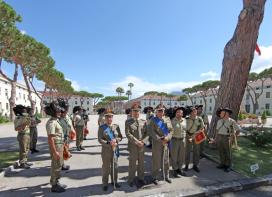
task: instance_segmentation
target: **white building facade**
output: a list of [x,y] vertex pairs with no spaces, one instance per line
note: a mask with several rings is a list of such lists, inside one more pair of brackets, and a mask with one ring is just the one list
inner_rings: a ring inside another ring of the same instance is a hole
[[93,98],[89,97],[83,97],[76,95],[68,96],[70,97],[60,95],[60,94],[55,93],[54,92],[52,96],[49,92],[45,92],[43,97],[43,101],[44,105],[46,103],[52,102],[52,100],[57,100],[57,98],[63,98],[68,100],[69,108],[68,114],[72,114],[72,111],[75,106],[80,106],[87,111],[88,114],[93,114]]
[[[187,101],[178,101],[179,95],[171,98],[167,97],[162,97],[154,95],[150,95],[144,96],[139,97],[130,101],[130,103],[136,102],[140,104],[142,108],[149,106],[155,107],[162,102],[167,108],[177,106],[203,105],[203,108],[207,114],[212,114],[214,110],[215,105],[215,101],[218,95],[214,95],[211,91],[205,95],[206,104],[202,96],[199,92],[191,96],[192,100],[192,103],[189,97]],[[253,87],[255,92],[259,95],[258,104],[256,107],[256,114],[259,115],[264,111],[269,111],[272,115],[272,81],[269,77],[264,81],[263,92],[262,91],[262,84],[260,80],[254,82],[248,83]],[[253,105],[250,94],[255,98],[253,90],[249,90],[248,92],[246,88],[240,109],[248,113],[253,113]]]
[[[11,95],[11,83],[6,79],[4,77],[0,76],[0,114],[7,116],[9,116],[10,112],[10,108],[9,99]],[[26,106],[30,106],[30,102],[28,98],[28,94],[27,87],[24,85],[17,83],[16,88],[16,94],[15,103],[16,105],[21,104]],[[41,110],[41,99],[38,97],[34,91],[32,91],[31,96],[33,100],[34,102],[35,100],[35,109],[39,114]],[[42,95],[38,93],[40,96]]]

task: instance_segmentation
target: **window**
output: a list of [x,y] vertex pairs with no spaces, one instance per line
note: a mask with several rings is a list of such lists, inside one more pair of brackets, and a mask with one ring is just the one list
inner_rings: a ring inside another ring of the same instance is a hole
[[21,93],[19,93],[19,97],[21,100]]
[[270,92],[266,92],[266,98],[270,98]]
[[144,106],[146,106],[146,102],[144,102]]
[[202,100],[200,100],[200,104],[202,104]]
[[246,95],[246,100],[249,100],[249,94]]
[[212,111],[212,107],[209,107],[209,111]]
[[5,94],[8,98],[8,89],[5,89]]
[[89,105],[89,101],[87,101],[87,105]]
[[155,101],[154,100],[153,105],[155,105]]
[[196,101],[194,101],[193,104],[196,104]]
[[259,87],[254,88],[257,90],[258,90],[261,88]]
[[75,101],[75,105],[77,105],[77,101]]
[[87,111],[89,111],[89,107],[87,107]]
[[271,88],[271,86],[266,86],[266,88]]
[[210,103],[212,103],[212,98],[210,98]]
[[7,104],[6,102],[6,110],[8,110],[9,106],[8,102]]
[[176,107],[178,104],[176,101],[175,103]]
[[270,104],[268,103],[266,104],[265,105],[265,109],[269,110],[270,108]]

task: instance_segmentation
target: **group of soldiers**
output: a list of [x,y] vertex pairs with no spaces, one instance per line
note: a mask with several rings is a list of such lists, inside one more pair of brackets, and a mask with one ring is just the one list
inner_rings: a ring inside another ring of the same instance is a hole
[[[169,183],[173,183],[169,175],[170,163],[172,166],[173,172],[173,176],[177,178],[184,176],[189,169],[191,154],[193,158],[193,165],[192,169],[199,173],[199,164],[203,142],[207,137],[207,133],[209,126],[208,116],[203,113],[203,105],[185,107],[176,107],[172,109],[167,109],[161,103],[154,109],[150,107],[145,108],[146,120],[140,118],[141,106],[135,102],[128,111],[128,117],[125,123],[125,134],[128,140],[129,161],[128,184],[131,188],[136,185],[141,187],[146,184],[144,177],[145,168],[144,155],[147,147],[152,147],[152,182],[157,185],[161,179]],[[77,151],[81,151],[85,149],[83,146],[84,130],[87,126],[88,119],[80,106],[74,107],[73,112],[73,117],[68,115],[68,103],[62,99],[48,103],[44,109],[45,113],[51,117],[46,124],[46,128],[48,136],[48,141],[51,158],[51,174],[50,183],[52,186],[50,191],[59,193],[65,191],[66,186],[59,182],[61,170],[67,170],[71,167],[64,164],[64,152],[69,151],[69,142],[74,129],[76,132],[76,145]],[[102,191],[108,191],[109,175],[114,188],[119,188],[118,177],[118,159],[120,155],[119,145],[123,138],[119,125],[113,123],[114,112],[110,109],[98,109],[99,118],[98,119],[98,141],[101,145],[102,169]],[[212,143],[216,143],[219,149],[220,163],[218,167],[226,172],[230,172],[231,162],[231,148],[230,137],[241,129],[234,120],[230,118],[232,111],[227,108],[219,108],[216,113],[220,119],[217,124],[217,134],[215,139],[209,139]],[[21,138],[26,138],[28,130],[27,123],[22,124],[22,119],[25,118],[24,108],[20,113],[16,113],[15,128]],[[27,166],[27,151],[25,151],[25,146],[21,146],[20,141],[18,136],[20,152],[23,151],[24,156],[20,157],[20,166],[24,167]]]

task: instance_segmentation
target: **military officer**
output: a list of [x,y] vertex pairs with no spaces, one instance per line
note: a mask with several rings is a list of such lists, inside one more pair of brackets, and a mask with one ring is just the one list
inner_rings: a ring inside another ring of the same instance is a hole
[[185,159],[185,151],[186,131],[186,120],[183,118],[185,114],[185,110],[183,107],[179,107],[175,109],[174,114],[175,116],[171,121],[173,129],[173,134],[171,142],[172,142],[171,153],[172,164],[173,172],[174,177],[186,176],[186,174],[182,169]]
[[200,151],[200,149],[199,144],[196,144],[194,138],[197,133],[198,132],[202,129],[204,128],[204,124],[202,118],[198,116],[197,115],[197,111],[195,107],[192,106],[188,108],[189,115],[186,120],[186,129],[187,133],[186,140],[186,148],[185,171],[187,171],[189,166],[190,161],[191,151],[193,148],[193,168],[196,172],[200,172],[198,165],[199,165]]
[[29,169],[31,165],[31,164],[27,162],[28,158],[27,157],[29,151],[30,141],[30,131],[29,127],[31,122],[30,118],[27,112],[27,108],[25,106],[21,105],[17,105],[13,108],[14,114],[15,112],[16,117],[14,121],[15,131],[17,131],[18,132],[17,137],[17,139],[19,143],[19,168]]
[[232,144],[231,141],[231,137],[238,134],[240,130],[240,128],[236,122],[234,121],[236,120],[231,119],[230,116],[232,114],[232,110],[226,107],[227,108],[219,108],[217,111],[217,115],[220,119],[218,120],[216,128],[216,132],[217,132],[215,141],[216,141],[219,152],[220,160],[220,165],[216,167],[222,170],[223,168],[225,172],[229,172],[231,169],[232,161],[231,152],[231,148]]
[[41,124],[41,120],[40,120],[34,115],[34,111],[31,107],[27,107],[27,113],[28,113],[31,120],[30,129],[30,148],[31,154],[38,152],[39,152],[36,148],[37,141],[38,135],[37,126],[40,122]]
[[54,102],[48,104],[45,108],[45,113],[52,117],[47,121],[46,126],[46,127],[48,138],[49,147],[51,158],[51,174],[50,183],[52,187],[51,188],[51,192],[62,193],[60,192],[65,192],[65,188],[66,186],[59,183],[59,180],[61,176],[60,171],[61,171],[63,156],[63,145],[64,137],[63,130],[60,124],[59,120],[62,108],[60,108],[60,107],[56,101],[52,101]]
[[85,124],[83,114],[83,109],[79,106],[75,106],[73,109],[73,124],[76,131],[76,146],[78,151],[84,150],[86,149],[82,146],[83,142],[84,128]]
[[[203,119],[204,127],[204,131],[206,135],[207,136],[208,136],[209,124],[209,122],[207,114],[203,112],[203,105],[196,105],[197,112],[197,116],[201,117]],[[204,157],[204,153],[203,155],[204,149],[204,143],[203,141],[200,145],[200,156],[203,157]]]
[[111,109],[107,109],[104,114],[105,116],[105,124],[101,125],[98,130],[98,140],[99,142],[102,146],[101,155],[103,164],[102,165],[102,182],[103,186],[102,187],[103,191],[107,191],[108,187],[108,179],[109,175],[111,175],[111,179],[115,189],[120,187],[120,185],[117,181],[118,177],[118,167],[119,147],[118,145],[122,139],[122,135],[120,131],[119,125],[115,124],[112,123],[113,117],[113,113]]
[[150,130],[152,137],[152,172],[153,182],[156,186],[158,184],[160,168],[162,172],[164,180],[169,183],[173,183],[169,177],[169,151],[170,141],[172,137],[173,130],[172,126],[171,121],[169,118],[164,116],[164,112],[165,108],[162,104],[158,104],[160,105],[156,106],[155,111],[156,116],[151,119],[150,122]]
[[[140,186],[145,184],[144,177],[144,140],[147,136],[146,121],[142,119],[139,118],[140,110],[141,110],[141,106],[136,103],[132,105],[131,109],[131,113],[132,117],[125,122],[125,132],[128,139],[129,162],[129,168],[128,183],[130,187],[133,187],[136,170],[136,168]],[[138,162],[138,167],[136,164],[137,160]]]

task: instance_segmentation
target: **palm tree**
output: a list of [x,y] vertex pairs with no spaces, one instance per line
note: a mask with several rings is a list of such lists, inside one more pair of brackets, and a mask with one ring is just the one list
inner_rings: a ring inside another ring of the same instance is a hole
[[[130,89],[130,96],[132,96],[132,87],[134,87],[134,84],[130,82],[128,85],[128,86]],[[131,98],[130,97],[130,99],[131,99]]]
[[126,93],[127,97],[128,95],[128,100],[132,99],[131,98],[132,93],[131,90],[127,90]]
[[[121,87],[117,87],[116,90],[116,92],[118,96],[120,98],[123,93],[124,93],[124,89]],[[121,102],[119,98],[119,108],[118,110],[120,114],[121,108],[121,103],[120,105]]]

